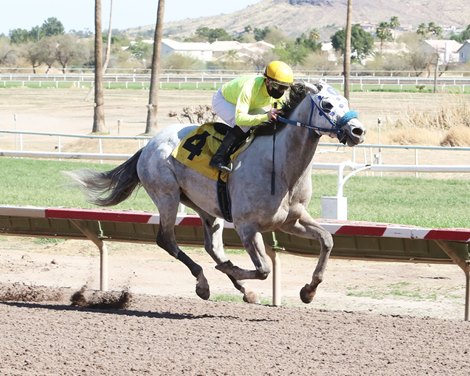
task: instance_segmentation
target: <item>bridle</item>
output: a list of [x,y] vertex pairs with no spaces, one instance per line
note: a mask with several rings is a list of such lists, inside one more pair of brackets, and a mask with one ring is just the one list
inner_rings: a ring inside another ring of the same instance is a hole
[[[341,118],[335,121],[322,109],[320,105],[316,103],[314,99],[312,94],[310,94],[310,99],[311,103],[310,112],[308,120],[308,123],[304,123],[282,117],[283,116],[277,116],[277,120],[283,123],[296,126],[305,128],[316,131],[319,136],[322,133],[328,133],[336,135],[340,141],[343,137],[343,127],[351,120],[358,117],[358,113],[356,111],[350,110],[344,114]],[[312,124],[313,115],[316,108],[318,110],[321,116],[323,116],[327,119],[331,126],[331,128],[318,127],[318,126]],[[322,97],[319,96],[321,102]]]
[[[336,135],[340,142],[346,143],[346,136],[345,138],[343,127],[351,120],[358,117],[358,113],[355,111],[349,110],[340,118],[335,122],[330,115],[318,104],[315,101],[312,94],[310,93],[310,99],[311,103],[309,116],[308,119],[308,123],[304,123],[294,120],[288,119],[278,115],[277,120],[282,123],[309,129],[313,131],[319,136],[323,133]],[[313,117],[315,109],[318,109],[320,116],[324,116],[330,124],[332,128],[323,128],[312,124]],[[275,153],[276,131],[273,135],[272,171],[271,174],[271,195],[274,195],[275,191]],[[322,98],[319,94],[315,94],[321,103]],[[274,127],[276,126],[274,122]]]

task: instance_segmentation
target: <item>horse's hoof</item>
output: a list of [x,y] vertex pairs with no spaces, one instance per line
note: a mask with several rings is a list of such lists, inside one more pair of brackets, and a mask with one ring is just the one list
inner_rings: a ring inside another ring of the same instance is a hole
[[204,300],[208,300],[210,296],[210,289],[208,288],[197,286],[196,287],[196,293],[200,298]]
[[309,284],[306,284],[300,291],[300,299],[301,299],[303,303],[310,304],[313,299],[315,295],[316,289],[310,292],[311,288]]
[[200,298],[204,300],[208,300],[210,296],[210,290],[209,285],[202,271],[201,271],[197,278],[196,289],[196,293]]
[[255,304],[259,304],[260,302],[260,301],[256,293],[252,291],[249,291],[243,295],[243,301],[248,303]]

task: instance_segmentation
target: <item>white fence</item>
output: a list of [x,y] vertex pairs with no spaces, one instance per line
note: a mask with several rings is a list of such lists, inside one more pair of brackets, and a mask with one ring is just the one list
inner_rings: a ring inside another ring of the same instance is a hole
[[[90,135],[74,134],[50,132],[19,131],[13,130],[0,130],[0,134],[12,135],[13,137],[12,142],[16,151],[25,152],[25,143],[24,136],[34,136],[32,137],[45,136],[50,137],[57,140],[55,147],[56,152],[52,153],[45,153],[52,155],[47,158],[62,158],[60,154],[68,154],[62,152],[63,140],[65,138],[88,139],[96,139],[98,148],[97,154],[91,154],[86,157],[80,155],[87,155],[90,153],[75,153],[77,159],[113,159],[106,156],[104,151],[103,140],[136,140],[138,144],[136,150],[139,149],[147,143],[151,136],[120,136],[98,135]],[[30,156],[38,155],[35,156],[39,157],[39,154],[33,152]]]
[[[433,87],[443,89],[451,87],[463,92],[470,90],[470,78],[462,74],[453,76],[429,77],[398,76],[392,74],[380,76],[376,75],[350,76],[350,84],[357,87],[361,90],[372,86],[380,88],[391,87],[399,89]],[[0,73],[0,86],[6,87],[14,85],[46,87],[81,86],[92,86],[95,78],[92,73],[41,74],[21,73]],[[163,72],[160,76],[160,86],[170,85],[177,86],[181,88],[189,84],[196,88],[204,86],[216,87],[236,77],[240,72],[222,72],[199,71],[195,72]],[[128,87],[137,85],[144,88],[148,88],[150,81],[150,73],[115,73],[105,75],[104,80],[106,87],[112,87],[118,85]],[[336,74],[326,75],[317,72],[296,74],[296,80],[316,81],[320,78],[329,84],[344,85],[344,77]]]
[[[126,136],[92,135],[74,134],[50,132],[42,132],[11,130],[0,130],[0,135],[6,135],[9,139],[3,138],[0,151],[1,155],[66,159],[118,160],[127,159],[131,155],[106,153],[103,142],[107,140],[120,140],[137,141],[135,149],[136,151],[147,143],[151,136]],[[341,153],[341,161],[333,164],[318,164],[318,167],[333,170],[338,168],[339,164],[345,160],[350,160],[355,164],[360,164],[362,159],[362,165],[371,165],[370,171],[383,172],[398,171],[417,172],[452,172],[452,165],[446,165],[438,171],[434,171],[430,168],[425,168],[421,162],[420,153],[424,152],[441,153],[459,153],[465,156],[458,158],[463,161],[470,161],[470,147],[448,147],[438,146],[404,145],[362,144],[351,148],[335,143],[319,143],[320,150],[316,153],[324,153],[337,151]],[[63,140],[68,138],[97,140],[97,153],[63,153]],[[393,168],[383,162],[383,156],[388,152],[405,151],[412,153],[413,165],[407,164],[407,167],[415,167],[417,170]],[[28,141],[26,136],[37,137],[49,137],[54,145],[55,152],[46,152],[27,150]],[[455,166],[455,173],[467,172],[465,167],[462,172],[462,166]],[[7,143],[11,147],[6,147]]]
[[[437,153],[458,153],[459,157],[454,159],[470,162],[470,147],[451,147],[408,145],[408,146],[372,144],[359,145],[353,148],[345,147],[341,144],[325,143],[320,143],[318,154],[338,152],[337,161],[333,162],[317,162],[312,165],[314,169],[330,170],[338,172],[338,186],[337,197],[342,197],[343,186],[348,179],[359,172],[366,171],[383,173],[384,172],[413,172],[417,178],[420,173],[443,173],[458,174],[470,172],[470,164],[426,164],[420,162],[420,153],[426,152]],[[132,155],[119,153],[105,153],[103,141],[108,140],[120,140],[137,141],[135,148],[136,151],[147,143],[151,136],[122,136],[86,135],[59,133],[6,130],[0,130],[0,134],[9,137],[10,148],[6,148],[6,139],[0,145],[4,145],[0,152],[0,156],[42,158],[98,160],[102,162],[106,160],[113,160],[118,161],[127,159]],[[92,139],[97,140],[97,149],[96,153],[72,152],[63,152],[63,138]],[[48,137],[56,141],[54,151],[39,151],[27,150],[25,136],[38,137]],[[398,151],[407,151],[413,153],[413,163],[403,164],[385,164],[382,153]],[[351,173],[345,176],[345,169],[351,169]],[[327,159],[332,159],[329,153]]]

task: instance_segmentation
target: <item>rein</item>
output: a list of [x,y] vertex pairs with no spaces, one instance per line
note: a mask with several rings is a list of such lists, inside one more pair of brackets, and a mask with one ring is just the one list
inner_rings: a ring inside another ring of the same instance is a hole
[[[351,120],[358,117],[358,113],[351,110],[347,112],[335,123],[322,108],[313,100],[311,95],[310,98],[312,105],[310,111],[308,123],[304,123],[282,117],[283,116],[277,116],[277,120],[283,123],[313,130],[317,132],[321,132],[332,133],[338,136],[341,136],[342,128]],[[320,115],[325,117],[331,125],[331,128],[324,128],[312,125],[312,120],[315,107],[319,110]]]

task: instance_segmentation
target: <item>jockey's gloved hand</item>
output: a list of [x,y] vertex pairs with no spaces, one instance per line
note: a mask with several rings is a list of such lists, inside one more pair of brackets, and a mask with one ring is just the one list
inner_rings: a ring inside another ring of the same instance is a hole
[[275,121],[277,120],[277,116],[281,114],[281,110],[274,108],[273,108],[269,110],[267,114],[268,116],[268,120],[271,121]]

